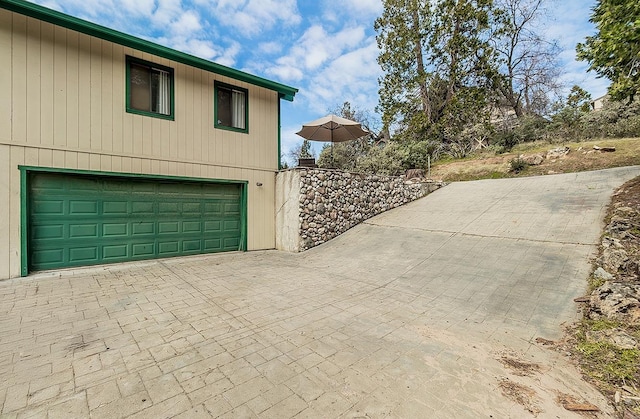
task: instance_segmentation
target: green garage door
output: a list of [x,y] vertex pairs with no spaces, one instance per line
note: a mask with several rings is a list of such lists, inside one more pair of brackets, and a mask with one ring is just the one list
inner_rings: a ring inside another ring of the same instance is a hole
[[240,184],[218,184],[199,182],[183,182],[160,180],[141,180],[134,178],[118,178],[32,172],[29,177],[29,234],[28,249],[30,270],[37,270],[206,253],[240,250],[242,246],[241,189]]

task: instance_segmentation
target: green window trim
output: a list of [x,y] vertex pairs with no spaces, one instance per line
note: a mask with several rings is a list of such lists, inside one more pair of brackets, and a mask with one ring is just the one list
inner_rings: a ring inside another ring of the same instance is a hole
[[240,230],[241,234],[240,251],[247,251],[248,245],[248,181],[243,180],[214,179],[208,178],[188,177],[165,175],[152,175],[122,172],[111,172],[71,169],[67,169],[33,166],[25,166],[19,165],[21,190],[20,188],[20,229],[21,235],[20,240],[21,258],[20,256],[21,270],[21,276],[26,277],[29,273],[28,247],[29,201],[29,174],[35,172],[43,172],[55,174],[66,174],[96,176],[150,180],[165,180],[183,182],[198,182],[224,184],[238,184],[240,188],[241,212],[240,220],[241,224]]
[[[242,133],[249,133],[249,94],[248,89],[217,81],[214,81],[214,127],[216,128]],[[244,107],[244,128],[240,128],[220,123],[219,116],[219,107],[218,96],[220,90],[228,90],[233,91],[233,90],[244,93],[245,100]]]
[[[126,88],[126,112],[140,115],[153,117],[168,120],[175,120],[175,84],[174,69],[168,67],[144,60],[129,56],[126,56],[126,74],[125,78]],[[169,114],[165,114],[151,111],[147,111],[134,108],[131,103],[132,90],[131,85],[131,65],[135,64],[153,69],[164,71],[169,74]]]

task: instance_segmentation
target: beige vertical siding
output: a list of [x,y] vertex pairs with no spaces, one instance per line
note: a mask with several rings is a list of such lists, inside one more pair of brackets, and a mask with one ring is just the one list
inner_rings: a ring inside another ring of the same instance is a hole
[[[248,181],[248,250],[275,248],[275,174],[278,158],[278,96],[276,92],[224,77],[6,11],[0,10],[0,60],[5,71],[0,72],[0,155],[0,201],[8,203],[0,207],[0,279],[20,275],[20,183],[18,165],[24,165],[98,171],[106,171]],[[128,113],[125,109],[125,62],[126,54],[173,68],[175,85],[175,120],[171,121]],[[243,134],[214,128],[214,80],[249,89],[249,134]]]

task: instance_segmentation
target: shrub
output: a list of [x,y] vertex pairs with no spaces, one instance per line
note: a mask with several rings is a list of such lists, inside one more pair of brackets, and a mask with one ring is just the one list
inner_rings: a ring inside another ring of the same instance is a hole
[[518,158],[512,159],[510,162],[511,171],[517,174],[525,170],[528,166],[528,165],[524,160],[519,157]]

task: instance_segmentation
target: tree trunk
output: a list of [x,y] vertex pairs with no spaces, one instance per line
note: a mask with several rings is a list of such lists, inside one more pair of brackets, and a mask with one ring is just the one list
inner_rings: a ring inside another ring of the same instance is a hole
[[414,42],[414,49],[416,60],[420,94],[423,111],[428,121],[432,121],[432,111],[428,91],[426,84],[426,74],[424,62],[420,32],[420,24],[417,6],[415,3],[412,9]]

